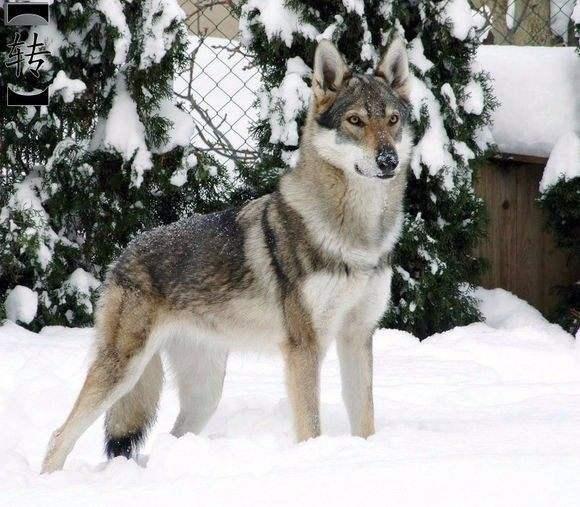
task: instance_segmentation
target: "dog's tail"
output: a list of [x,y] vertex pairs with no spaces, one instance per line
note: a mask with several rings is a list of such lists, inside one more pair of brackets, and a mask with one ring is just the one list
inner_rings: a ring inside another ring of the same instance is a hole
[[107,412],[105,420],[105,450],[108,458],[119,456],[124,456],[128,459],[134,455],[143,441],[151,425],[155,422],[158,403],[163,383],[163,371],[162,364],[159,354],[155,354],[145,369],[140,378],[132,390],[117,401]]

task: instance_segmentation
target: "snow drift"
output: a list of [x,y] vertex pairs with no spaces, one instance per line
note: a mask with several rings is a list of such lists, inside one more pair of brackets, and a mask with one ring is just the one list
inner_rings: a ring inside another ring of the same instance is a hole
[[375,401],[377,434],[367,440],[349,437],[347,417],[341,401],[338,365],[334,350],[330,350],[323,368],[322,397],[323,437],[297,445],[293,442],[289,404],[284,390],[282,364],[277,357],[232,355],[222,401],[207,429],[200,436],[190,435],[177,439],[167,433],[177,413],[176,393],[170,388],[164,393],[158,422],[143,453],[135,462],[119,457],[106,464],[102,452],[102,423],[96,424],[80,439],[64,470],[46,477],[37,474],[50,432],[64,419],[81,385],[90,353],[92,329],[45,328],[39,335],[10,323],[0,326],[0,425],[4,437],[0,441],[0,506],[98,505],[301,506],[317,505],[412,506],[518,506],[577,505],[580,498],[580,364],[572,337],[548,322],[533,308],[503,290],[477,291],[487,322],[449,330],[421,342],[406,332],[380,329],[375,336]]

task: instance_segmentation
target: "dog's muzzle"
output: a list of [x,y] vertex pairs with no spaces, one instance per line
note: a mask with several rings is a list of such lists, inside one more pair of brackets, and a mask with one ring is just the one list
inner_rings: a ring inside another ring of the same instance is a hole
[[399,162],[398,156],[394,149],[390,148],[381,150],[376,158],[376,162],[379,169],[380,173],[377,177],[384,179],[390,178],[394,176],[395,170],[398,166]]

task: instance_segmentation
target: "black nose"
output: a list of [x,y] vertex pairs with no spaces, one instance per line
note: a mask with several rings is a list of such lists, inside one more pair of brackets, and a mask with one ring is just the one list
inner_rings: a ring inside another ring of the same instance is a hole
[[389,178],[393,176],[395,169],[398,165],[399,161],[397,154],[393,148],[386,148],[380,150],[378,155],[376,159],[377,164],[382,174],[378,177],[385,178]]

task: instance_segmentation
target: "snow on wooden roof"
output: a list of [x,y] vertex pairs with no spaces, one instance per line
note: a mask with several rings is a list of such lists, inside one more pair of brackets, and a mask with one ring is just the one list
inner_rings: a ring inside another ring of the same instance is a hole
[[493,117],[492,135],[501,152],[522,155],[548,157],[559,138],[568,133],[580,130],[580,58],[572,47],[482,46],[478,50],[477,63],[493,77],[494,94],[501,103]]

